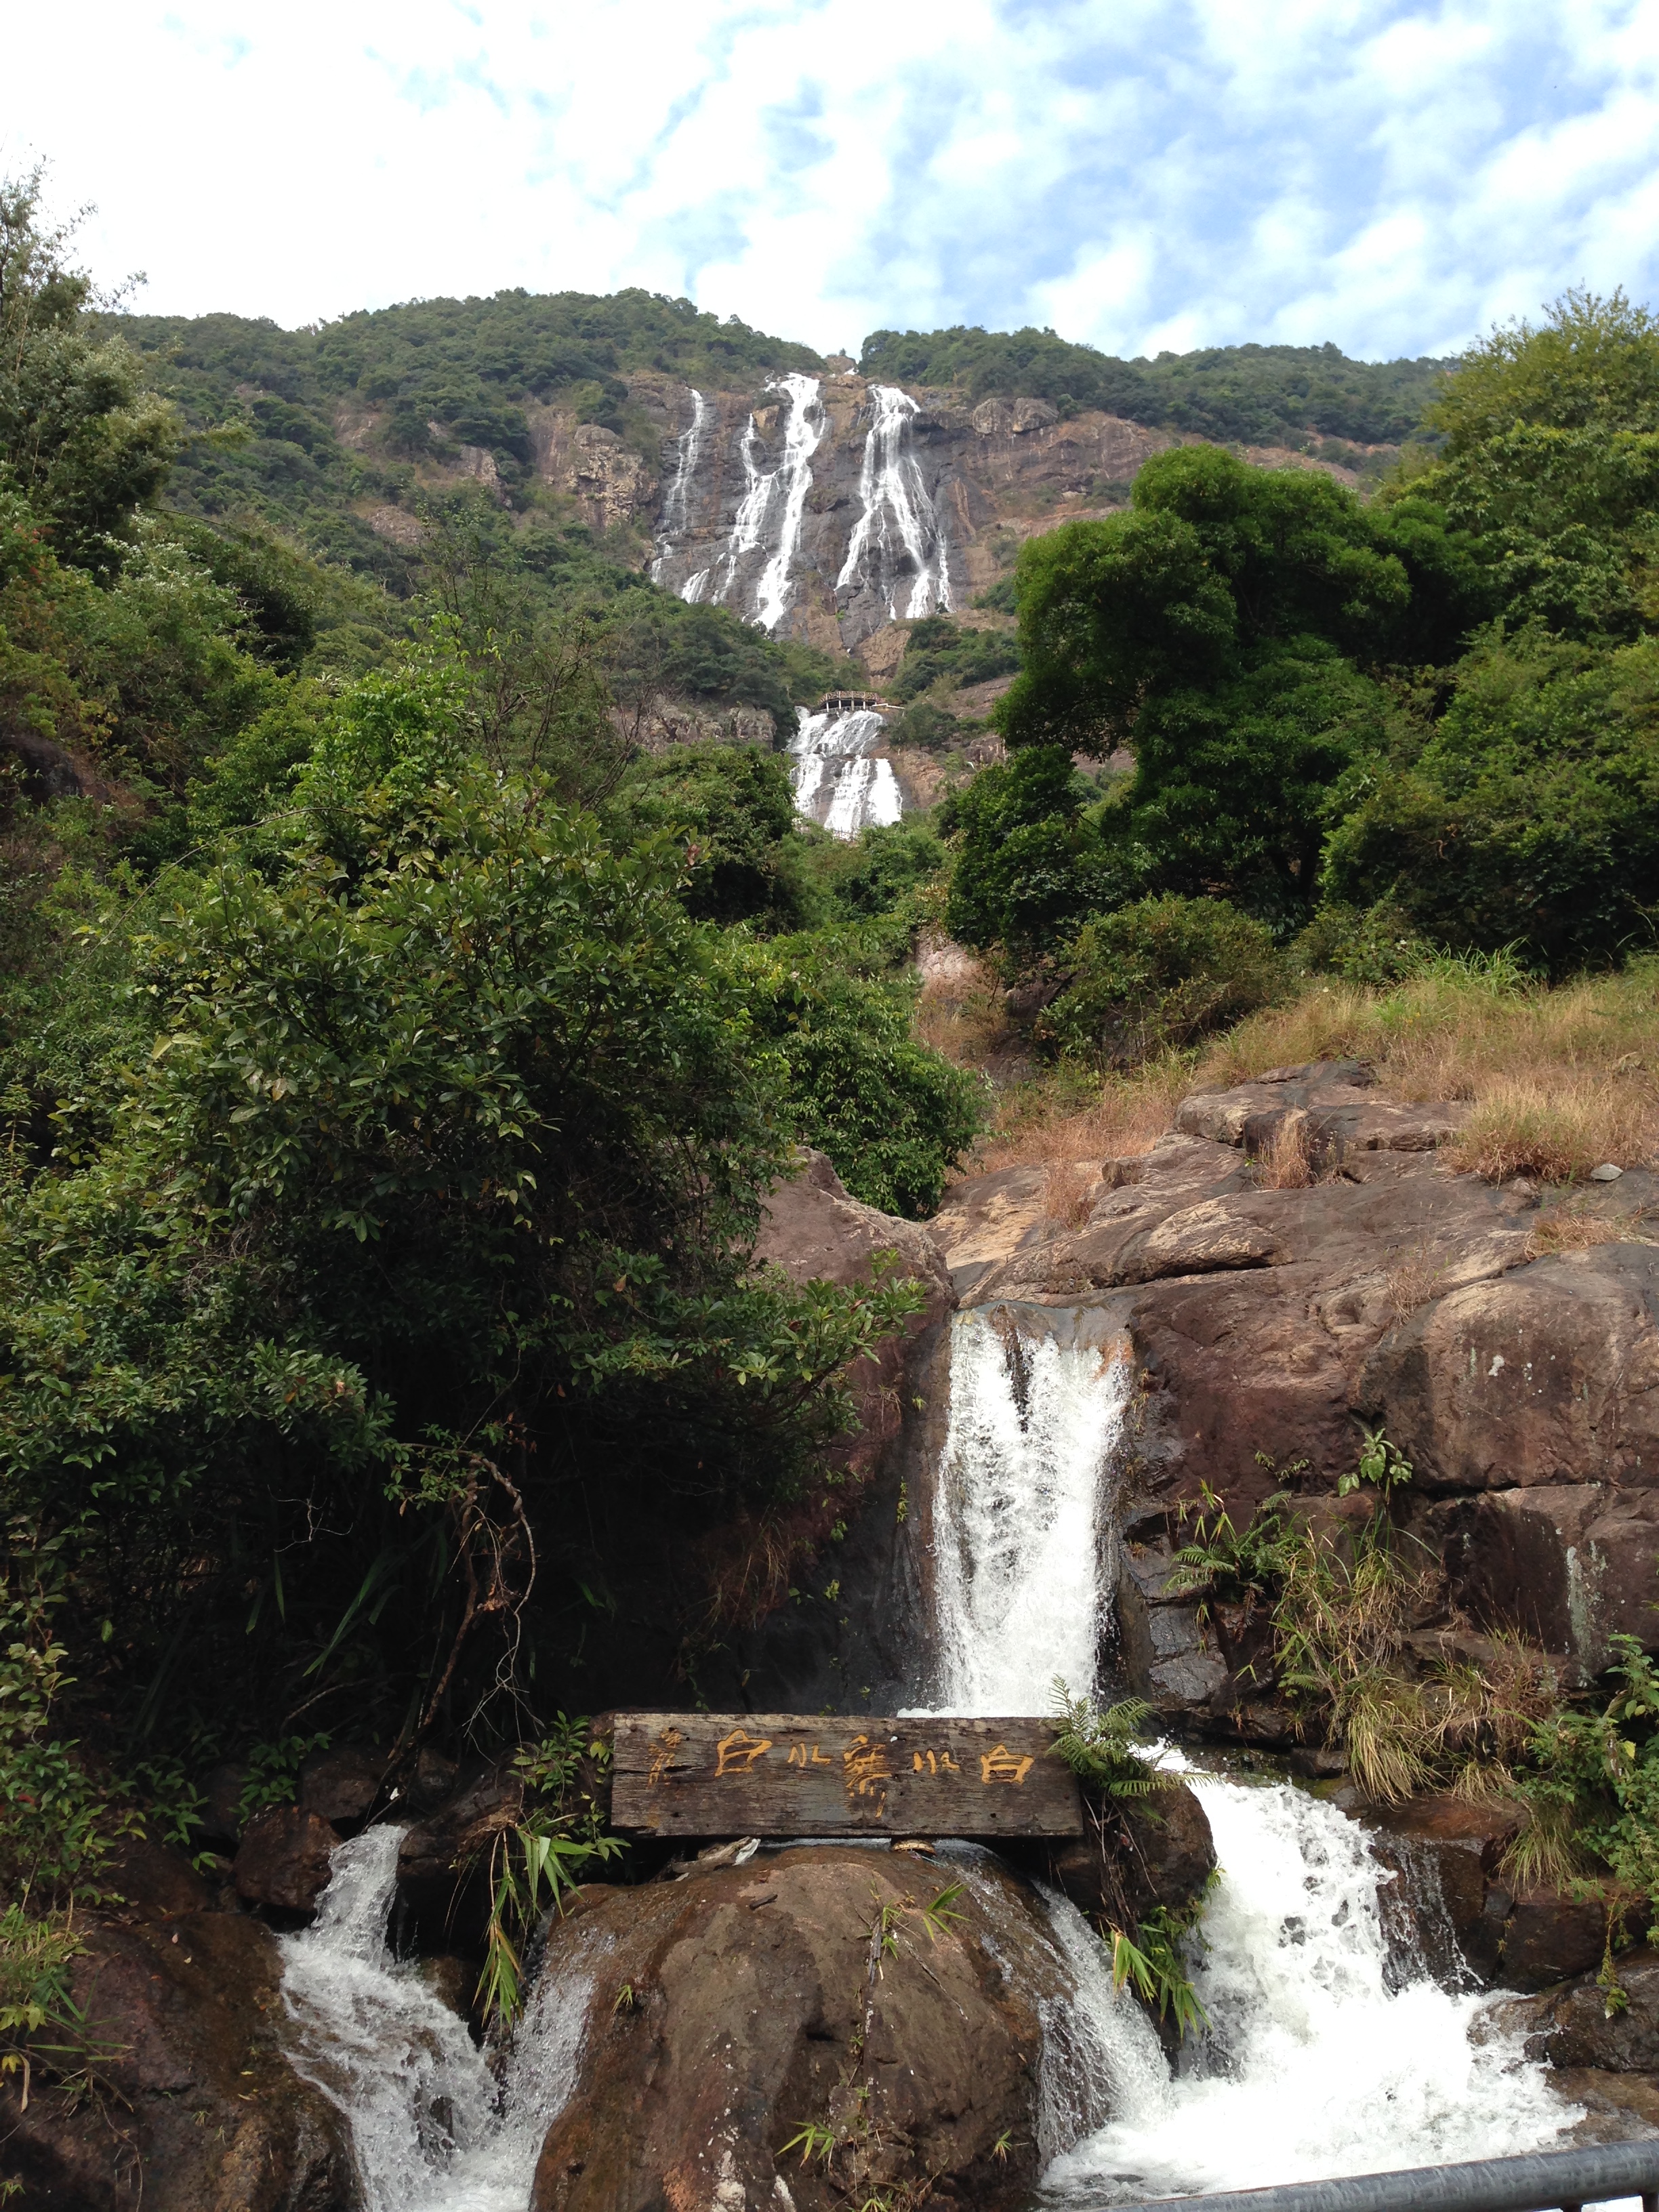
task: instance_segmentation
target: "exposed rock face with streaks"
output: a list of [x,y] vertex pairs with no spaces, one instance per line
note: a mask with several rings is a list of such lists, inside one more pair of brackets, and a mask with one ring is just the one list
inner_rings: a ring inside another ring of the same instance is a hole
[[[1061,421],[1046,401],[991,399],[971,408],[951,392],[906,392],[845,374],[793,380],[812,390],[804,414],[780,384],[757,392],[697,393],[655,380],[637,395],[664,422],[658,580],[690,599],[719,600],[749,619],[828,648],[859,649],[896,621],[961,606],[1006,571],[1017,543],[1032,530],[1121,503],[1141,462],[1177,439],[1095,412]],[[790,477],[792,441],[808,482],[791,543],[781,597],[765,592],[762,554],[777,547]],[[756,484],[770,474],[780,478],[769,504],[757,504]]]

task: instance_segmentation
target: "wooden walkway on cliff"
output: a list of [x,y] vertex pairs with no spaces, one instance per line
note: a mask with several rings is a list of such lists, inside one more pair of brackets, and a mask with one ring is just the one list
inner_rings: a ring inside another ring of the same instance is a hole
[[834,691],[826,694],[812,710],[816,714],[845,714],[858,712],[870,712],[890,714],[898,711],[895,704],[877,694],[850,691]]

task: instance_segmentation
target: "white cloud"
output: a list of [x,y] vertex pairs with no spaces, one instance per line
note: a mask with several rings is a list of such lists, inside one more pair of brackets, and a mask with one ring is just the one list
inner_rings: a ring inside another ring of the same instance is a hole
[[1443,349],[1583,277],[1650,295],[1659,277],[1659,0],[293,0],[280,12],[242,0],[90,0],[16,15],[0,99],[0,163],[50,155],[58,203],[100,202],[86,246],[100,276],[147,267],[154,312],[229,308],[295,322],[433,293],[647,285],[829,348],[878,325],[1044,323],[1119,350],[1273,337],[1375,353]]

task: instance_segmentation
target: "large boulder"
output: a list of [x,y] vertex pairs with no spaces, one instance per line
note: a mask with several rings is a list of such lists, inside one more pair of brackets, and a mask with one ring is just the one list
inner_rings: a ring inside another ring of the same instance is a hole
[[127,1856],[119,1871],[129,1900],[86,1931],[84,1953],[72,1963],[71,1991],[100,2053],[94,2068],[100,2087],[89,2099],[33,2079],[25,2107],[18,2080],[0,2081],[0,2173],[24,2183],[26,2205],[75,2212],[352,2212],[357,2201],[343,2121],[325,2096],[295,2073],[282,2045],[281,1958],[272,1933],[254,1917],[205,1906],[210,1892],[185,1863],[152,1845]]
[[[1065,1985],[1065,1967],[1033,1894],[990,1856],[932,1863],[850,1846],[796,1847],[646,1889],[586,1891],[582,1911],[554,1926],[542,1971],[586,2006],[574,2087],[544,2145],[532,2197],[534,2212],[656,2212],[662,2205],[712,2206],[722,2212],[814,2212],[932,2185],[931,2203],[994,2209],[1024,2203],[1037,2170],[1043,2001]],[[833,2129],[837,2146],[830,2160],[801,2153],[807,2127]],[[954,1881],[965,1886],[932,1930],[921,1911]]]

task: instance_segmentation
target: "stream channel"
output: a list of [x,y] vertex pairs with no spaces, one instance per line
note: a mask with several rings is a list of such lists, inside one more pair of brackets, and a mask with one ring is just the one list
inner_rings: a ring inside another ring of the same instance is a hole
[[[1044,1906],[1073,1992],[1044,2013],[1042,2142],[1048,2156],[1036,2203],[1056,2212],[1087,2212],[1139,2199],[1519,2153],[1560,2142],[1580,2116],[1511,2039],[1470,2035],[1492,2000],[1386,1941],[1378,1895],[1394,1876],[1374,1858],[1364,1828],[1294,1784],[1197,1768],[1170,1747],[1208,1813],[1221,1869],[1192,1952],[1192,1979],[1212,2026],[1170,2069],[1147,2017],[1130,1996],[1114,1992],[1108,1955],[1075,1906],[1051,1893]],[[931,1710],[994,1715],[1047,1711],[1056,1674],[1077,1687],[1094,1685],[1111,1582],[1100,1532],[1112,1527],[1112,1473],[1128,1397],[1128,1370],[1114,1350],[972,1310],[953,1321],[951,1412],[934,1505],[939,1618]],[[296,2063],[347,2115],[366,2212],[525,2212],[540,2142],[574,2087],[593,1965],[578,1945],[559,1978],[542,1976],[497,2073],[413,1961],[395,1959],[387,1943],[400,1830],[382,1825],[338,1847],[315,1924],[285,1939],[284,1997]]]

